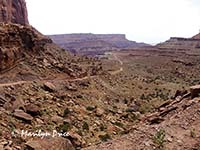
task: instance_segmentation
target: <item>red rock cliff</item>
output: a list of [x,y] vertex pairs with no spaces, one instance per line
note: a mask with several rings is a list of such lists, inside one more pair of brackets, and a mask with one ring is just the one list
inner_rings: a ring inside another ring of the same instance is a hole
[[29,24],[28,19],[26,4],[25,0],[0,0],[0,22],[11,23],[13,23],[25,25]]

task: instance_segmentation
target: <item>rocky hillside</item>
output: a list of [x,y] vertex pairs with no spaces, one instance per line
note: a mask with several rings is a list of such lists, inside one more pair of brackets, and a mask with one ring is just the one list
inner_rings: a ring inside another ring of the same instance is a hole
[[[22,22],[17,18],[15,24],[5,22],[0,24],[0,150],[60,150],[89,149],[94,150],[103,149],[107,150],[158,149],[178,149],[199,150],[199,139],[200,135],[199,122],[200,117],[199,108],[199,100],[200,86],[191,87],[189,92],[185,87],[199,83],[200,76],[199,72],[200,66],[199,62],[200,56],[199,49],[190,53],[181,53],[183,51],[165,50],[154,48],[127,49],[123,51],[111,52],[105,54],[108,59],[100,59],[75,55],[70,53],[54,44],[50,38],[43,35],[35,29],[27,24]],[[95,37],[94,35],[88,35],[88,39],[83,38],[79,40],[71,35],[72,45],[88,50],[88,45],[94,44],[90,51],[96,52],[99,46],[101,48],[104,46],[116,49],[121,49],[132,44],[121,35],[111,35]],[[19,5],[21,1],[12,1],[14,7]],[[20,6],[16,9],[15,15],[21,12]],[[73,41],[77,41],[81,44],[73,44]],[[2,1],[5,3],[10,1]]]
[[[1,33],[0,40],[0,72],[2,73],[6,72],[15,67],[14,72],[18,73],[19,70],[23,75],[23,72],[27,72],[27,76],[35,76],[37,73],[37,76],[48,76],[47,72],[55,73],[61,71],[65,72],[67,76],[71,78],[86,75],[89,70],[83,67],[80,67],[78,64],[74,63],[76,59],[82,59],[75,56],[73,57],[68,53],[58,47],[52,43],[52,40],[44,36],[38,32],[33,28],[29,26],[23,26],[15,24],[0,24],[1,28],[0,33]],[[82,58],[83,61],[86,58]],[[15,77],[13,73],[13,79]],[[9,78],[10,81],[12,78]]]
[[64,34],[62,35],[49,35],[49,36],[52,40],[63,48],[70,51],[74,53],[90,55],[102,54],[102,53],[113,50],[122,49],[132,48],[139,47],[147,46],[147,44],[141,43],[137,43],[134,41],[130,41],[126,39],[125,35],[121,34]]
[[167,49],[182,50],[190,50],[195,48],[199,48],[200,46],[200,38],[199,40],[198,36],[199,35],[195,36],[192,38],[183,38],[173,37],[168,40],[165,42],[161,43],[156,46],[157,47],[161,49]]
[[[67,139],[59,137],[41,140],[40,138],[36,139],[21,136],[18,131],[27,130],[34,132],[36,128],[50,132],[51,132],[57,128],[61,128],[63,124],[59,121],[64,120],[59,115],[55,115],[59,112],[61,116],[62,112],[66,115],[69,108],[65,106],[69,105],[69,98],[70,96],[69,91],[77,91],[77,85],[70,82],[77,82],[78,85],[83,80],[87,80],[88,76],[95,76],[101,72],[100,62],[97,60],[85,57],[81,57],[73,55],[58,47],[48,38],[42,35],[33,28],[29,26],[25,26],[14,24],[0,24],[0,68],[0,150],[9,149],[31,149],[39,150],[42,149],[46,150],[50,142],[53,143],[51,149],[62,149],[67,147],[69,150],[73,149],[71,142]],[[46,114],[45,111],[52,111],[53,114],[50,113]],[[87,86],[87,82],[84,82],[82,86]],[[63,97],[63,105],[60,101]],[[57,129],[60,133],[62,129]],[[60,111],[58,107],[62,107]],[[53,121],[52,124],[48,120]],[[37,145],[38,141],[41,145]],[[63,92],[67,90],[68,92]],[[47,120],[42,120],[46,118]]]
[[192,37],[192,39],[196,39],[200,40],[200,33],[198,34],[196,34],[196,35]]
[[28,24],[28,18],[26,6],[25,0],[0,0],[0,7],[1,5],[0,12],[0,22],[9,23],[14,23],[26,25]]
[[167,101],[156,110],[158,111],[152,114],[145,115],[140,119],[141,121],[133,127],[131,133],[129,134],[108,142],[84,149],[85,150],[121,150],[119,149],[128,150],[133,150],[131,149],[140,150],[183,150],[200,150],[200,126],[199,128],[200,120],[200,98],[198,97],[200,90],[200,86],[195,86],[190,88],[190,92],[183,94],[177,95],[176,100]]

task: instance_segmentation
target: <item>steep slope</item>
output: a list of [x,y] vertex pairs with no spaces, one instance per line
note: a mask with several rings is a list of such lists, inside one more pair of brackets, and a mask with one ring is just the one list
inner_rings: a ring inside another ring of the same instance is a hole
[[187,50],[185,51],[189,50],[194,49],[199,47],[200,43],[200,39],[196,38],[183,38],[173,37],[168,40],[164,42],[157,45],[155,46],[161,49],[167,49],[180,50],[184,50],[182,51]]
[[[0,24],[0,76],[0,149],[6,149],[11,147],[14,149],[20,149],[31,148],[35,146],[31,139],[32,138],[24,137],[14,131],[23,130],[35,131],[34,129],[35,125],[40,126],[40,129],[51,132],[54,130],[61,132],[61,129],[56,129],[63,125],[57,123],[58,116],[54,114],[57,113],[60,107],[59,114],[61,115],[68,105],[69,99],[73,99],[66,90],[71,91],[77,91],[78,87],[72,83],[75,82],[79,83],[89,79],[89,77],[98,75],[101,71],[101,66],[99,61],[88,57],[80,57],[69,53],[52,43],[52,41],[38,32],[33,28],[29,26],[25,26],[14,24]],[[42,145],[35,145],[39,149],[50,149],[48,148],[49,143],[55,143],[54,148],[52,145],[52,150],[60,146],[59,150],[67,147],[71,150],[73,147],[68,139],[61,138],[59,136],[56,138],[44,139],[43,142],[41,140],[37,141]],[[49,124],[45,116],[54,120],[53,122]],[[52,113],[45,114],[45,111],[52,111]],[[87,82],[81,84],[87,86]],[[44,121],[38,121],[39,118]],[[7,142],[11,142],[13,144],[8,144]],[[60,102],[62,98],[63,104]],[[53,114],[57,117],[53,118]],[[13,131],[11,126],[14,126]],[[52,130],[49,129],[50,125]]]
[[200,40],[200,33],[198,34],[196,34],[196,35],[191,38],[194,39]]
[[199,112],[200,104],[200,98],[198,97],[191,99],[190,94],[192,93],[187,93],[183,96],[177,96],[176,100],[168,101],[159,108],[158,111],[153,114],[145,115],[142,117],[140,123],[139,123],[133,127],[131,133],[116,139],[93,147],[85,148],[85,150],[117,150],[121,149],[126,150],[141,150],[139,149],[146,150],[160,149],[173,150],[200,150],[200,126],[199,128],[200,120],[200,110]]
[[[71,55],[58,47],[52,43],[51,39],[44,36],[38,32],[33,28],[28,26],[24,26],[13,24],[1,24],[0,49],[0,70],[2,73],[14,67],[15,67],[16,76],[18,75],[17,73],[23,74],[24,70],[29,70],[29,76],[33,76],[36,74],[41,77],[46,77],[48,72],[54,74],[61,71],[66,73],[66,78],[67,76],[70,78],[83,76],[83,75],[87,74],[87,69],[83,67],[79,67],[78,64],[71,64],[79,57],[71,57]],[[9,78],[10,81],[13,78]],[[11,75],[14,76],[14,74]]]

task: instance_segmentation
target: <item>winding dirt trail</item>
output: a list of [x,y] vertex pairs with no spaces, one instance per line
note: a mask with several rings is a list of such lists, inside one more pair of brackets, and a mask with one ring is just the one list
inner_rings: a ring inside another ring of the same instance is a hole
[[85,80],[89,78],[89,76],[87,76],[83,77],[74,79],[70,79],[62,78],[49,80],[45,79],[46,80],[39,80],[41,79],[30,81],[20,81],[8,83],[4,83],[0,84],[0,87],[5,87],[9,86],[18,85],[30,83],[36,81],[40,81],[45,82],[50,81],[48,82],[61,80],[72,81],[80,81]]
[[123,60],[122,62],[117,55],[113,53],[110,53],[113,57],[115,61],[119,62],[120,66],[120,68],[118,70],[110,72],[111,75],[115,75],[121,73],[123,70],[123,66],[122,68],[123,64]]
[[[30,83],[36,81],[40,81],[45,82],[50,81],[48,82],[61,80],[72,81],[80,81],[85,80],[92,77],[92,78],[98,76],[96,75],[94,76],[86,76],[73,79],[60,78],[48,80],[48,79],[41,80],[43,79],[39,80],[41,79],[30,81],[20,81],[8,83],[2,83],[0,84],[0,88],[3,87],[11,86],[16,85],[18,85]],[[123,66],[122,68],[123,63],[117,56],[116,54],[112,53],[111,54],[116,61],[119,62],[120,66],[120,69],[119,69],[115,71],[110,72],[111,75],[115,75],[118,74],[123,71]]]
[[28,82],[32,82],[30,81],[19,81],[15,82],[7,83],[0,84],[0,87],[3,87],[17,85],[24,84]]

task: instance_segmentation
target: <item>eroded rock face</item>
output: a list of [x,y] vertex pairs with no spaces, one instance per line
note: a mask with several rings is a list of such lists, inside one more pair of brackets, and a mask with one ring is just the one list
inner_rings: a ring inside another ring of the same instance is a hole
[[191,38],[194,39],[200,40],[200,33],[196,34],[196,35]]
[[190,49],[197,48],[199,47],[200,43],[199,39],[193,38],[183,38],[175,37],[171,37],[170,39],[162,43],[157,44],[156,48],[157,46],[160,49],[171,49],[182,50],[186,50]]
[[191,97],[192,98],[198,97],[200,93],[200,85],[198,85],[190,87]]
[[19,25],[20,24],[2,24],[4,23],[0,24],[0,72],[6,70],[7,70],[15,66],[18,62],[24,58],[25,53],[31,53],[31,55],[34,53],[39,53],[38,51],[43,49],[45,43],[51,43],[51,40],[42,35],[35,31],[32,27]]
[[28,19],[26,4],[25,0],[0,0],[0,22],[9,23],[15,23],[24,25],[28,25],[29,24]]

